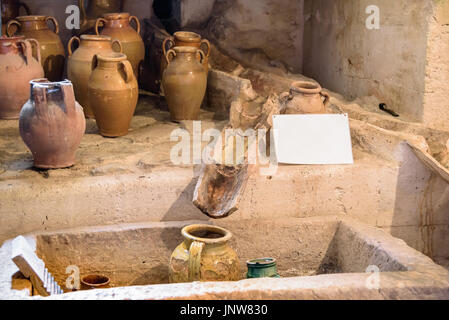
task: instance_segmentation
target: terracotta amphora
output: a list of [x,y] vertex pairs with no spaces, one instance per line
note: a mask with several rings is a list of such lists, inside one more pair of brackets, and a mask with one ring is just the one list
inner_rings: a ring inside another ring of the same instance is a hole
[[[180,46],[188,46],[195,47],[199,49],[204,45],[206,46],[206,51],[203,50],[205,57],[202,62],[207,74],[209,69],[209,64],[208,60],[210,55],[211,48],[210,43],[207,39],[201,39],[201,37],[198,33],[184,31],[180,31],[174,33],[173,37],[167,37],[164,41],[162,45],[163,55],[165,56],[167,52],[167,44],[170,44],[169,48]],[[167,68],[167,63],[165,59],[162,59],[160,68],[161,72],[161,78],[163,74],[163,72]]]
[[126,55],[119,53],[102,54],[95,55],[93,62],[93,71],[88,83],[88,90],[89,104],[92,108],[101,135],[108,137],[116,137],[126,135],[138,101],[138,85],[130,63],[127,59]]
[[[0,37],[0,119],[18,119],[20,114],[20,110],[30,97],[29,81],[33,79],[44,77],[44,72],[40,62],[41,59],[39,45],[35,39],[26,39],[23,37]],[[36,45],[36,50],[37,54],[36,58],[32,56],[32,44]]]
[[103,16],[103,14],[118,12],[122,12],[125,0],[89,0],[86,8],[86,0],[78,0],[78,5],[80,9],[82,17],[81,21],[80,34],[95,32],[94,27],[97,19]]
[[[7,27],[7,32],[8,36],[12,36],[13,31],[13,27],[15,24],[18,28],[17,34],[25,36],[27,38],[31,38],[35,39],[39,42],[42,56],[42,64],[45,73],[45,77],[51,81],[57,81],[61,80],[63,75],[65,62],[65,54],[64,47],[58,34],[59,32],[59,25],[57,21],[54,17],[38,16],[21,16],[8,22]],[[52,21],[55,27],[54,31],[50,30],[47,23],[48,21]]]
[[327,93],[323,91],[320,85],[312,82],[304,81],[298,81],[291,84],[290,92],[288,92],[281,94],[280,99],[283,108],[282,113],[285,114],[323,114],[328,112],[326,110],[330,103],[330,97]]
[[[120,52],[122,52],[122,47],[120,41],[116,40],[112,42],[110,36],[81,35],[81,37],[72,37],[68,44],[68,52],[69,56],[68,61],[68,70],[67,68],[68,79],[72,81],[74,88],[76,99],[83,107],[86,118],[95,118],[92,109],[89,105],[88,94],[88,83],[92,70],[92,63],[93,57],[97,54],[106,54],[115,52],[113,48],[115,47]],[[72,51],[72,46],[74,42],[78,42],[79,46],[73,53]]]
[[230,247],[228,243],[232,236],[231,232],[221,227],[209,225],[191,225],[183,228],[181,232],[184,240],[174,251],[171,256],[169,266],[169,283],[177,283],[197,281],[235,281],[240,280],[240,266],[238,257],[235,251]]
[[[195,47],[175,47],[174,49],[170,49],[165,56],[168,65],[163,74],[162,82],[167,103],[170,111],[172,121],[189,120],[197,120],[202,102],[205,95],[207,83],[207,74],[202,64],[205,57],[203,51]],[[171,56],[173,56],[173,60],[169,61]]]
[[20,8],[22,7],[25,9],[26,15],[31,15],[31,12],[28,6],[24,3],[17,0],[2,0],[1,3],[1,11],[2,31],[2,35],[6,35],[6,25],[8,21],[15,18],[19,16]]
[[31,86],[31,95],[29,100],[23,107],[20,114],[19,126],[22,139],[31,151],[34,159],[34,166],[38,168],[47,169],[65,168],[74,165],[75,161],[75,154],[78,147],[84,134],[86,126],[83,110],[81,106],[76,102],[73,89],[71,82],[67,80],[60,82],[50,82],[46,79],[37,79],[30,82]]
[[[140,67],[144,60],[145,56],[145,47],[142,39],[140,35],[140,23],[137,17],[132,16],[128,13],[112,13],[103,15],[103,18],[98,19],[95,26],[96,34],[110,36],[113,40],[117,40],[121,41],[123,48],[123,52],[127,57],[133,68],[134,73],[138,78]],[[132,28],[129,23],[134,20],[137,26],[137,31]],[[102,23],[104,26],[100,34],[99,27]]]

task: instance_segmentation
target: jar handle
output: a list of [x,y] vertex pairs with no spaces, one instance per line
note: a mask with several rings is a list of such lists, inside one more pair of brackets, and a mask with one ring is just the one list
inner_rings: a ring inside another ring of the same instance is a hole
[[61,88],[67,116],[72,117],[76,116],[76,108],[75,97],[73,87],[70,83],[65,83],[67,84],[61,84]]
[[21,2],[18,3],[19,7],[19,11],[21,6],[22,7],[25,9],[27,15],[31,15],[31,11],[29,7],[25,3]]
[[15,24],[20,30],[21,24],[16,20],[11,20],[7,23],[6,32],[6,33],[8,37],[12,37],[14,34],[15,33],[11,33],[10,27]]
[[80,0],[78,1],[80,10],[82,15],[82,21],[81,25],[84,25],[87,21],[87,16],[84,4],[84,0]]
[[32,101],[34,102],[34,106],[36,114],[38,118],[44,118],[46,113],[47,107],[47,88],[37,85],[33,85],[32,90]]
[[100,35],[99,28],[99,26],[100,22],[104,24],[104,25],[106,24],[106,20],[103,18],[98,18],[96,21],[95,25],[95,29],[96,35]]
[[27,40],[21,40],[17,42],[21,45],[23,53],[25,57],[26,63],[28,66],[31,62],[32,57],[33,58],[32,54],[32,50],[31,43]]
[[168,37],[163,41],[162,49],[163,51],[163,55],[166,56],[167,54],[166,45],[168,41],[169,43],[169,41],[173,44],[169,47],[171,48],[173,47],[175,43],[174,42],[172,38]]
[[200,57],[200,61],[199,61],[202,65],[204,61],[206,56],[205,57],[205,53],[200,49],[199,50],[198,48],[197,53],[199,53]]
[[120,64],[124,67],[125,75],[125,82],[127,83],[131,82],[134,78],[134,74],[133,69],[131,64],[128,60],[125,60],[120,62]]
[[211,49],[210,43],[207,39],[203,39],[201,42],[200,46],[203,46],[201,45],[206,44],[207,48],[207,52],[206,55],[207,59],[210,55]]
[[80,38],[79,38],[76,36],[75,36],[71,38],[68,43],[68,53],[69,57],[73,54],[72,47],[73,41],[75,41],[75,39],[78,43],[79,46],[80,44]]
[[36,39],[28,38],[27,41],[31,43],[32,47],[34,44],[36,48],[36,58],[40,65],[42,63],[41,58],[41,51],[39,42]]
[[320,95],[325,98],[324,99],[323,103],[326,109],[327,108],[328,108],[330,104],[330,95],[326,92],[322,91],[321,90]]
[[117,52],[123,53],[123,46],[120,40],[116,39],[112,41],[112,45],[110,46],[114,46],[114,44],[117,44],[119,48],[119,51]]
[[137,30],[136,30],[139,35],[141,30],[141,25],[139,19],[135,16],[130,16],[129,18],[129,22],[132,22],[130,21],[135,20],[137,28]]
[[176,57],[177,54],[176,53],[173,49],[171,49],[165,54],[165,58],[167,62],[167,67],[170,63],[171,62],[169,56],[170,58],[170,54],[173,54],[173,57]]
[[50,20],[51,21],[53,22],[55,28],[54,32],[57,34],[59,34],[59,25],[56,19],[57,18],[55,18],[51,16],[47,16],[45,20],[46,22]]
[[191,281],[199,281],[200,279],[201,256],[203,249],[203,248],[205,244],[203,242],[193,241],[189,249],[188,270],[188,280]]
[[92,71],[95,70],[98,65],[98,59],[97,54],[95,54],[92,59],[91,68]]

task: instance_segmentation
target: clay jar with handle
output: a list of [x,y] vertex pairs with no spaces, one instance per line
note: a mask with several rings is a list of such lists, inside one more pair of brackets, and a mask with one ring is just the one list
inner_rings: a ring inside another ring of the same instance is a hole
[[[113,48],[115,43],[117,48],[121,53],[122,49],[120,41],[116,40],[112,42],[110,36],[82,35],[81,39],[77,37],[72,37],[68,44],[68,52],[69,56],[68,61],[68,70],[67,68],[68,79],[72,81],[74,88],[76,99],[83,107],[86,118],[95,118],[92,109],[89,104],[88,95],[88,83],[92,70],[92,63],[93,57],[97,54],[106,54],[115,52]],[[79,46],[73,53],[72,51],[72,46],[74,42],[78,42]]]
[[202,225],[198,224],[184,227],[181,232],[184,240],[174,251],[171,256],[169,266],[169,283],[177,283],[197,281],[235,281],[240,280],[240,266],[238,257],[235,251],[230,247],[228,243],[232,236],[231,232],[223,228],[210,225]]
[[2,0],[1,3],[1,11],[2,31],[2,35],[6,34],[6,25],[8,21],[15,18],[19,15],[20,9],[22,6],[25,10],[27,15],[31,15],[31,12],[28,6],[24,3],[17,0]]
[[67,80],[60,82],[50,82],[46,79],[38,79],[30,82],[31,86],[31,95],[29,100],[23,107],[20,114],[19,126],[22,139],[31,151],[34,159],[34,166],[38,168],[47,169],[65,168],[74,165],[75,161],[75,154],[78,147],[84,134],[86,125],[82,107],[76,102],[73,89],[71,82]]
[[[26,39],[23,37],[0,37],[0,119],[18,119],[22,106],[26,103],[30,96],[29,82],[33,79],[44,77],[44,72],[40,63],[40,52],[39,45],[35,39]],[[32,55],[32,44],[36,46],[37,55],[35,59]]]
[[[57,81],[61,80],[63,75],[65,62],[65,53],[63,45],[59,36],[59,26],[57,21],[54,17],[38,16],[21,16],[8,22],[7,27],[7,32],[8,36],[12,36],[12,29],[15,24],[18,28],[17,35],[22,35],[26,37],[35,39],[39,42],[42,56],[42,64],[45,73],[45,77],[51,81]],[[47,23],[48,21],[52,21],[55,27],[54,31],[50,30]]]
[[283,109],[282,113],[287,114],[323,114],[327,112],[326,110],[330,102],[330,97],[327,93],[323,91],[320,85],[312,82],[304,81],[298,81],[291,84],[290,92],[288,92],[281,94],[280,99]]
[[[204,52],[195,47],[175,47],[174,49],[170,49],[165,56],[168,65],[163,75],[162,82],[167,103],[170,111],[172,121],[189,120],[197,120],[202,102],[206,91],[207,81],[207,74],[202,64],[204,57]],[[173,60],[170,62],[170,56],[173,56]]]
[[[103,15],[103,18],[98,19],[95,26],[96,34],[109,36],[114,40],[119,40],[122,44],[124,53],[131,64],[135,75],[138,77],[140,67],[144,60],[145,56],[145,47],[142,39],[140,35],[140,23],[137,17],[132,16],[128,13],[112,13]],[[129,23],[134,20],[137,26],[137,31],[132,28]],[[102,23],[104,26],[100,34],[99,27]]]
[[125,0],[89,0],[87,7],[85,6],[86,0],[79,0],[78,3],[81,13],[82,17],[82,21],[80,30],[80,34],[83,34],[87,32],[94,31],[95,22],[99,18],[104,14],[108,13],[121,12],[124,6]]
[[100,130],[100,134],[106,137],[116,137],[126,135],[138,101],[138,85],[131,66],[130,62],[126,59],[126,55],[119,53],[102,54],[95,55],[93,61],[93,71],[88,83],[88,89],[89,105],[91,106],[95,116],[97,124]]
[[[181,31],[174,33],[173,37],[167,37],[164,41],[162,45],[163,55],[166,56],[167,52],[167,44],[171,45],[169,48],[180,46],[186,46],[195,47],[199,49],[204,45],[206,46],[205,56],[202,63],[207,73],[208,73],[209,67],[208,59],[210,55],[211,46],[209,41],[205,39],[201,39],[200,35],[193,32]],[[163,74],[163,72],[167,68],[167,63],[166,59],[162,59],[160,68],[161,72],[161,78]]]

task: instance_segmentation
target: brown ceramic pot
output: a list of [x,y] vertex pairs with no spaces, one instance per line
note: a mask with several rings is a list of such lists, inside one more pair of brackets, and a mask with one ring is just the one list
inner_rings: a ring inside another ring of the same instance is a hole
[[88,85],[88,90],[89,104],[92,108],[101,134],[106,137],[116,137],[126,135],[138,101],[138,84],[133,72],[130,62],[126,59],[126,55],[119,53],[112,53],[105,55],[95,55],[93,63],[93,69]]
[[32,14],[28,6],[24,3],[17,0],[2,0],[1,3],[1,11],[2,31],[2,35],[6,35],[6,25],[8,21],[15,18],[19,15],[20,9],[22,6],[25,10],[27,15],[28,15]]
[[292,84],[289,92],[281,94],[280,99],[283,109],[282,113],[287,114],[323,114],[328,112],[326,110],[329,105],[330,99],[329,95],[323,91],[320,85],[312,82],[302,81],[297,81]]
[[[39,45],[35,39],[26,39],[23,37],[0,37],[0,119],[18,119],[22,106],[26,103],[30,96],[29,80],[44,77],[44,72],[40,63],[40,52]],[[32,44],[35,44],[37,55],[35,59],[32,55]]]
[[[185,120],[197,120],[201,105],[206,91],[207,81],[207,74],[202,64],[204,57],[204,52],[195,47],[175,47],[174,49],[170,49],[165,56],[167,61],[168,66],[164,72],[162,82],[168,106],[169,107],[172,120],[176,121]],[[173,55],[173,59],[170,63],[170,56]],[[201,62],[198,60],[201,56]]]
[[[96,34],[100,35],[99,27],[101,22],[104,26],[100,34],[110,36],[113,40],[117,40],[121,41],[123,48],[123,52],[131,64],[135,75],[138,77],[140,67],[144,60],[145,56],[145,47],[142,39],[140,35],[140,23],[137,17],[132,16],[128,13],[112,13],[103,15],[103,18],[98,19],[95,26]],[[132,28],[130,24],[133,19],[137,25],[137,31]]]
[[50,82],[46,79],[38,79],[30,82],[31,86],[31,95],[29,100],[23,107],[20,114],[19,126],[22,139],[31,151],[34,159],[34,166],[38,168],[49,169],[63,168],[72,166],[75,162],[75,153],[79,145],[84,134],[86,125],[84,115],[82,108],[75,100],[73,88],[71,82],[67,80],[60,82]]
[[[119,50],[121,53],[122,49],[120,41],[116,40],[112,42],[110,36],[82,35],[81,39],[77,37],[72,37],[68,44],[68,54],[69,52],[67,75],[68,73],[68,79],[72,81],[74,88],[76,99],[83,107],[86,118],[95,118],[92,109],[89,105],[88,98],[88,83],[92,70],[92,63],[93,57],[97,54],[106,54],[115,52],[113,49],[113,44],[116,43]],[[78,49],[76,49],[72,54],[72,45],[75,41],[79,43]]]
[[108,13],[121,12],[124,6],[125,0],[89,0],[86,8],[85,4],[86,0],[79,0],[78,2],[82,17],[80,30],[80,34],[83,34],[87,32],[95,32],[94,27],[97,19]]
[[[12,28],[15,24],[18,28],[17,34],[25,36],[27,38],[31,38],[35,39],[39,42],[42,56],[42,64],[45,73],[45,77],[51,81],[57,81],[61,80],[63,75],[65,62],[65,53],[63,45],[59,36],[59,26],[57,21],[54,17],[38,16],[21,16],[8,22],[7,27],[7,32],[8,36],[12,36]],[[49,20],[53,22],[56,30],[52,31],[48,28],[47,23]]]
[[240,280],[240,266],[238,257],[236,253],[228,244],[232,236],[231,232],[225,229],[216,226],[208,225],[190,225],[182,229],[182,235],[184,240],[174,251],[171,256],[169,266],[169,279],[170,283],[177,283],[197,281],[235,281]]
[[[180,31],[174,33],[173,37],[167,37],[164,41],[162,45],[163,55],[165,56],[167,52],[167,44],[170,44],[169,48],[180,46],[188,46],[195,47],[199,49],[204,45],[207,47],[206,51],[202,51],[205,53],[205,57],[202,63],[207,73],[208,73],[209,67],[208,59],[209,59],[211,48],[209,41],[205,39],[201,39],[200,35],[193,32]],[[161,78],[164,71],[166,69],[167,65],[166,59],[162,59],[160,68],[161,72]]]
[[99,274],[91,274],[89,275],[83,276],[81,279],[81,290],[99,289],[103,289],[111,287],[110,286],[110,280],[107,276]]

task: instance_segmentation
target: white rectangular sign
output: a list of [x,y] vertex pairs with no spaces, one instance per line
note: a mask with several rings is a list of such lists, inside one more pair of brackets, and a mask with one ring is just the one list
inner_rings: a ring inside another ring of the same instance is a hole
[[307,115],[273,115],[273,136],[274,136],[277,159],[279,163],[292,164],[308,164],[312,165],[339,164],[353,164],[353,157],[349,123],[347,114],[311,114]]

